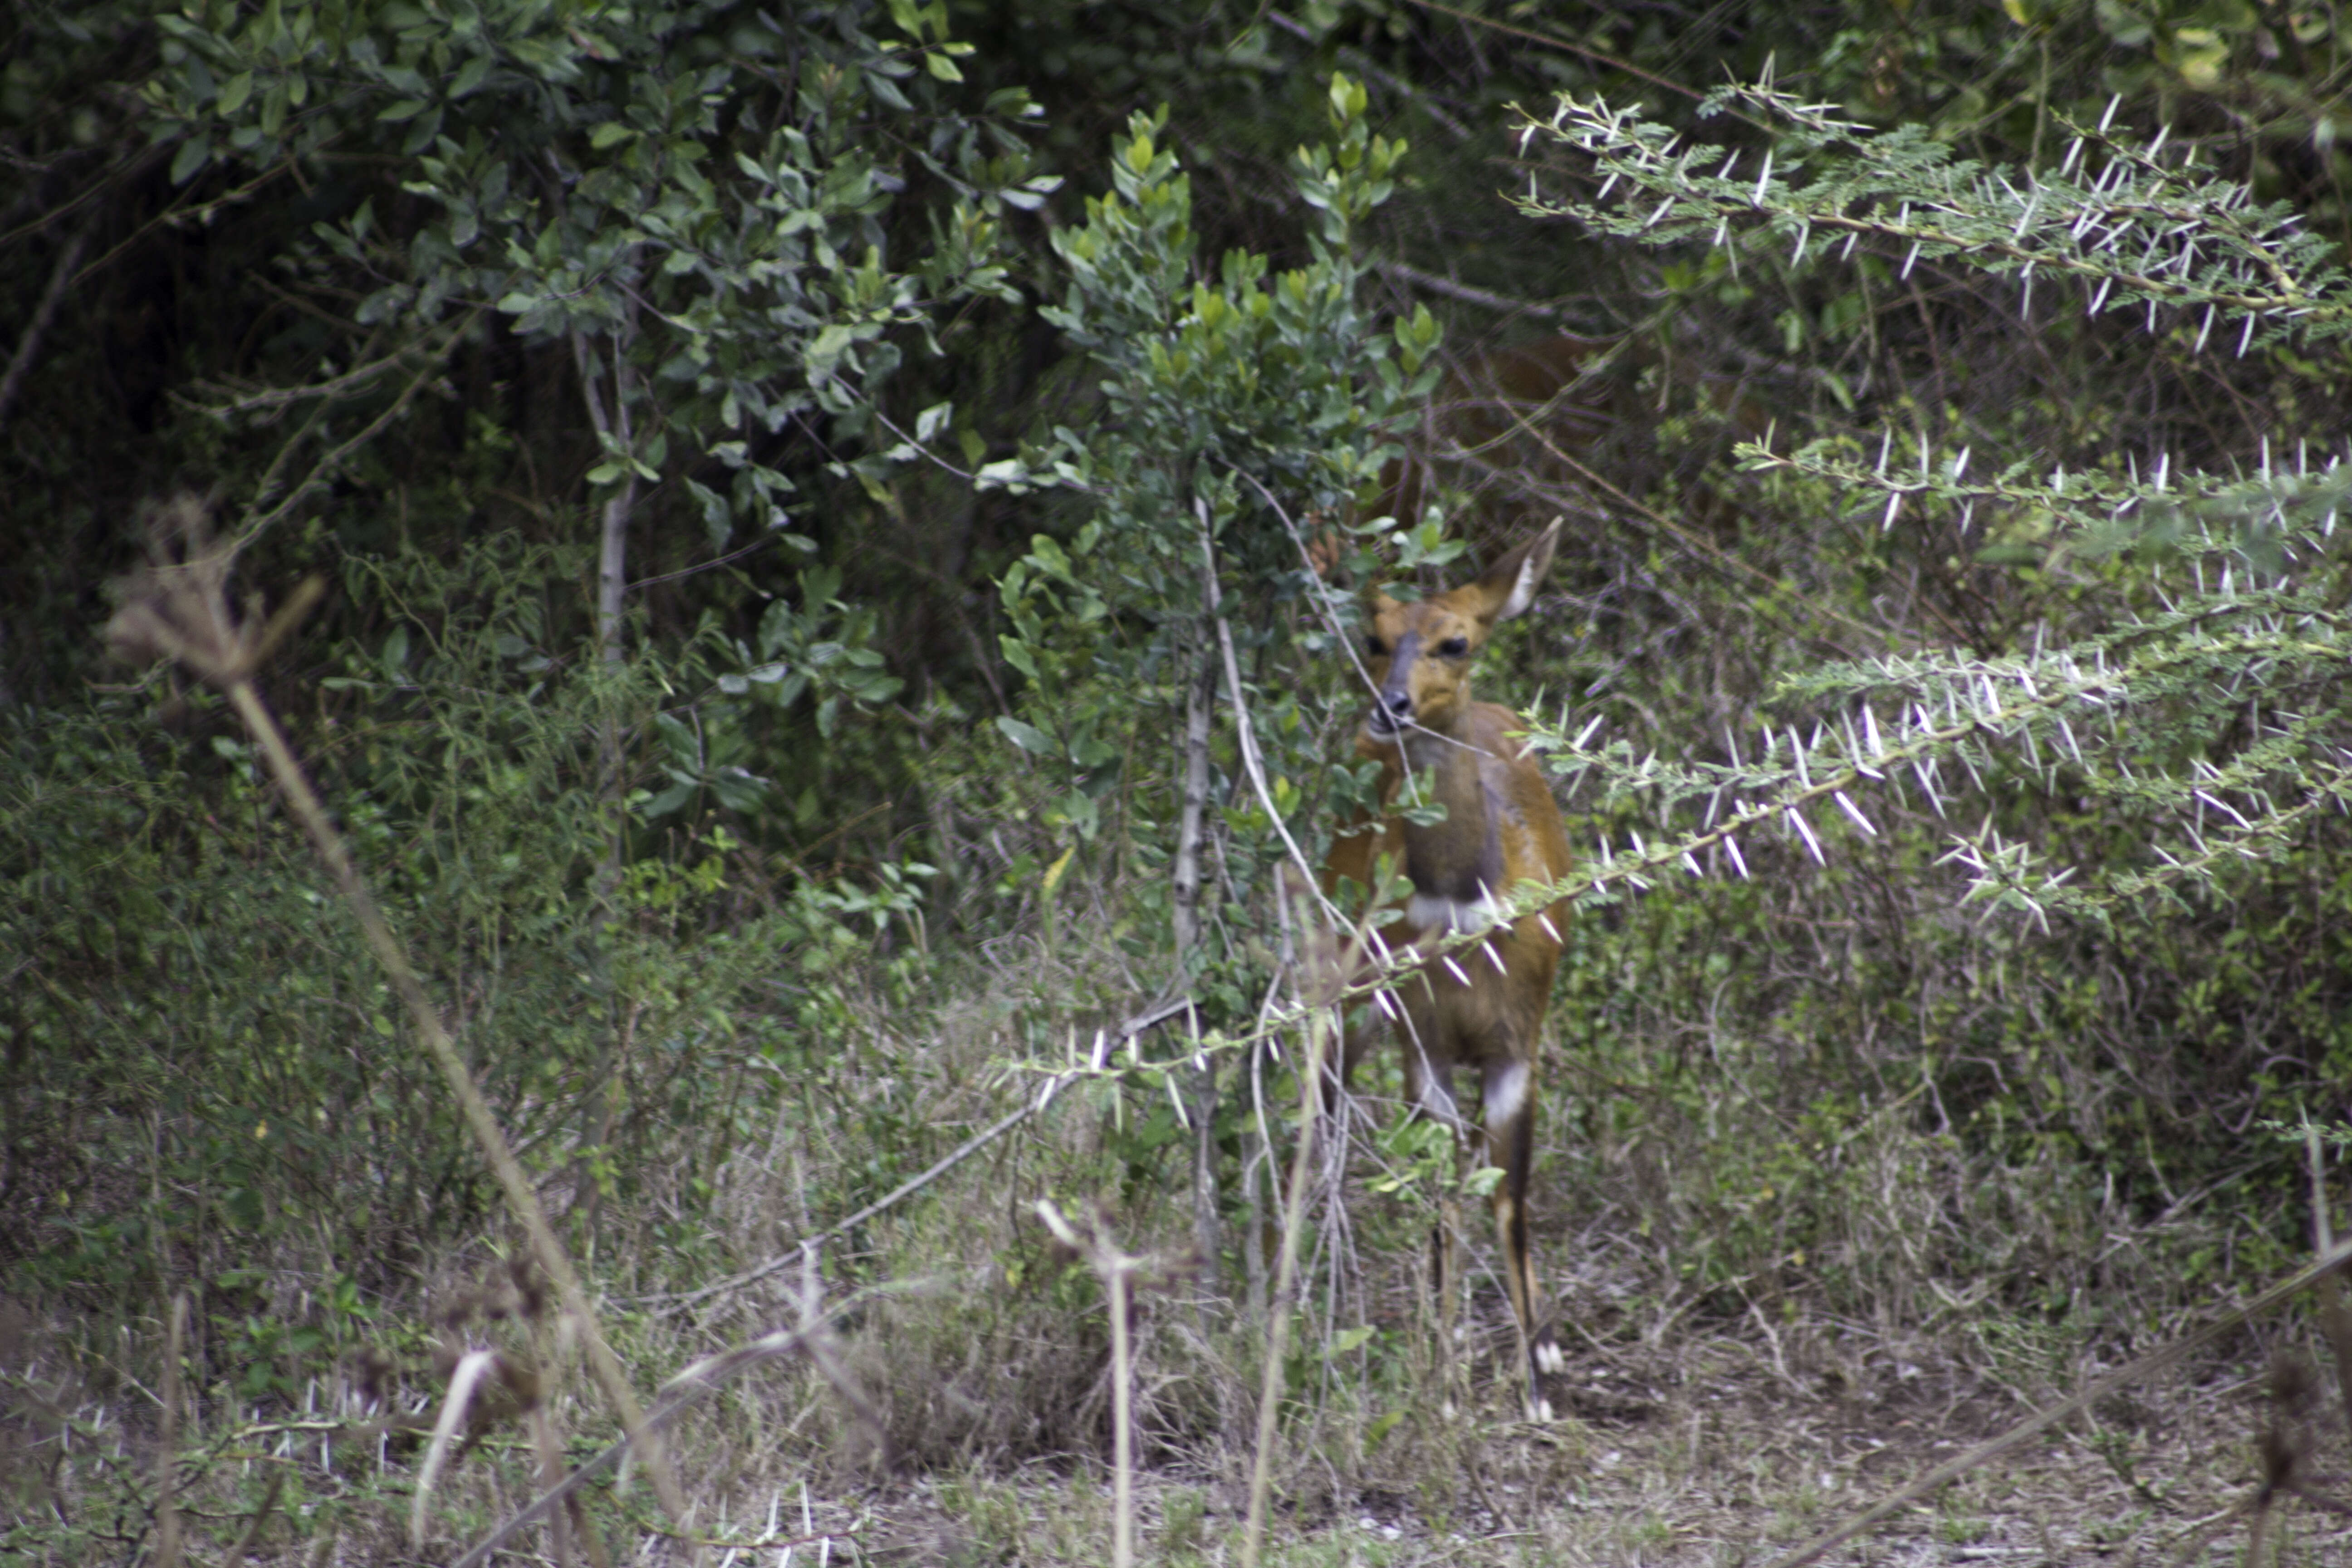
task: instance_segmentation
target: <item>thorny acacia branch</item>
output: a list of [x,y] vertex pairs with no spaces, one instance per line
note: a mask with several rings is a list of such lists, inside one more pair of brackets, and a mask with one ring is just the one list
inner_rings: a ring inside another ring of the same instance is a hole
[[[2127,145],[2100,126],[2079,127],[2055,171],[2014,171],[1960,157],[1921,124],[1878,132],[1766,85],[1729,87],[1710,96],[1702,113],[1748,109],[1777,135],[1753,177],[1738,171],[1743,151],[1692,141],[1632,110],[1563,97],[1548,117],[1521,112],[1520,146],[1543,134],[1588,157],[1601,184],[1591,201],[1543,195],[1533,182],[1519,205],[1533,216],[1574,216],[1599,231],[1654,244],[1703,238],[1717,246],[1759,227],[1791,244],[1791,261],[1801,261],[1818,229],[1850,250],[1864,238],[1903,258],[1904,278],[1922,259],[1954,258],[1977,269],[2015,276],[2029,292],[2037,271],[2082,286],[2090,313],[2136,304],[2203,309],[2199,346],[2218,318],[2242,323],[2236,350],[2291,334],[2332,338],[2352,331],[2352,285],[2285,204],[2256,204],[2248,186],[2200,168],[2193,145],[2166,153],[2167,132],[2145,147]],[[1621,184],[1626,199],[1606,205]]]

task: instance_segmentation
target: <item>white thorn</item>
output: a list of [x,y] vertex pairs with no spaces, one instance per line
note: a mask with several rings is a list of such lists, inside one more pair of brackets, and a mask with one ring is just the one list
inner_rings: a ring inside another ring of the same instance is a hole
[[1876,837],[1876,830],[1867,818],[1843,791],[1832,791],[1834,800],[1867,836]]
[[1819,843],[1802,814],[1793,807],[1786,808],[1786,814],[1801,836],[1817,864],[1825,867],[1826,860]]

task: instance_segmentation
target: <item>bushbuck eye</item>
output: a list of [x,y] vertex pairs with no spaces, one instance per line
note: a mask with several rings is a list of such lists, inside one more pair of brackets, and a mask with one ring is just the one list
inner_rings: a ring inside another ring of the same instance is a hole
[[1459,658],[1466,656],[1469,650],[1466,639],[1459,637],[1446,638],[1439,644],[1437,651],[1443,658]]
[[1389,651],[1386,642],[1377,635],[1367,637],[1366,645],[1368,652],[1374,657],[1385,657]]

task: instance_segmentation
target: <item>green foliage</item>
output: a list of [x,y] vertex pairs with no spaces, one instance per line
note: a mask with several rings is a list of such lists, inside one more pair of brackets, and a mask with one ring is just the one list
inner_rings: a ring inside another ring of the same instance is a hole
[[[796,417],[822,411],[852,440],[868,422],[867,398],[899,363],[893,329],[923,324],[934,304],[970,290],[1006,293],[993,254],[1002,193],[1042,194],[1003,124],[1023,112],[1017,94],[992,107],[994,124],[965,121],[933,100],[933,83],[956,80],[942,13],[898,8],[912,45],[866,31],[866,7],[852,4],[789,22],[705,0],[604,11],[592,26],[534,4],[489,5],[455,29],[407,5],[268,6],[239,26],[236,0],[221,0],[200,18],[167,17],[166,72],[148,90],[180,140],[173,177],[184,181],[218,152],[260,164],[364,140],[397,153],[401,189],[441,214],[403,234],[385,230],[372,195],[315,233],[324,254],[379,278],[355,318],[415,330],[458,305],[493,306],[525,340],[574,343],[603,452],[591,485],[665,479],[676,434],[730,475],[724,488],[686,478],[714,549],[740,523],[781,530],[792,482],[763,448]],[[956,194],[930,253],[910,270],[885,266],[879,217],[905,180],[877,156],[886,121],[901,115],[925,126],[941,155],[924,162]],[[339,84],[308,112],[313,78]]]
[[[305,846],[274,814],[247,749],[218,737],[119,752],[121,714],[17,713],[0,802],[0,864],[8,880],[0,946],[14,972],[43,978],[15,999],[12,1021],[43,1073],[11,1079],[12,1205],[30,1218],[9,1258],[17,1288],[103,1297],[193,1275],[220,1329],[205,1352],[265,1381],[247,1395],[281,1397],[346,1347],[358,1308],[332,1309],[339,1275],[373,1298],[487,1214],[486,1177]],[[546,592],[567,574],[562,557],[488,545],[451,569],[418,561],[352,564],[349,591],[385,606],[451,605],[454,583],[499,582],[499,592],[430,620],[404,621],[378,651],[351,653],[307,742],[358,859],[430,976],[447,977],[464,1047],[515,1141],[552,1176],[567,1166],[619,1199],[638,1189],[649,1140],[709,1171],[747,1126],[772,1132],[782,1088],[749,1097],[729,1087],[755,1064],[824,1064],[851,1003],[890,971],[867,972],[881,949],[919,963],[919,863],[889,866],[873,883],[802,881],[765,906],[746,902],[740,879],[753,860],[722,827],[681,836],[673,855],[630,865],[604,901],[593,895],[608,847],[598,806],[597,718],[613,705],[645,702],[646,668],[551,663],[541,651]],[[266,1313],[251,1298],[272,1260],[292,1252],[317,1258],[316,1311]],[[215,705],[197,695],[189,721],[207,726]],[[669,1129],[703,1129],[685,1146]]]
[[[1000,718],[1000,730],[1025,752],[1070,770],[1061,818],[1082,841],[1101,831],[1103,801],[1121,783],[1131,816],[1121,828],[1153,864],[1174,852],[1162,833],[1180,809],[1163,784],[1122,775],[1142,736],[1169,733],[1191,690],[1220,685],[1223,639],[1236,640],[1255,673],[1328,644],[1320,626],[1298,627],[1294,605],[1313,578],[1303,563],[1303,521],[1344,513],[1392,453],[1391,429],[1409,400],[1431,385],[1437,325],[1425,310],[1384,332],[1358,299],[1368,264],[1358,249],[1362,221],[1391,192],[1402,145],[1370,132],[1362,88],[1335,76],[1328,99],[1333,143],[1297,153],[1300,195],[1319,216],[1307,266],[1275,275],[1264,255],[1229,251],[1213,280],[1194,273],[1191,182],[1160,136],[1167,115],[1135,116],[1111,160],[1112,191],[1088,199],[1087,225],[1054,235],[1070,278],[1062,303],[1044,311],[1098,368],[1105,421],[1090,432],[1062,428],[1045,450],[982,470],[982,479],[1014,488],[1057,482],[1086,496],[1087,519],[1066,541],[1040,533],[999,583],[1010,630],[1000,640],[1006,661],[1030,680],[1030,716]],[[1261,868],[1281,854],[1281,830],[1311,839],[1313,773],[1324,731],[1294,687],[1253,681],[1227,697],[1245,704],[1228,768],[1245,746],[1265,752],[1266,789],[1217,825],[1227,914],[1245,930]]]

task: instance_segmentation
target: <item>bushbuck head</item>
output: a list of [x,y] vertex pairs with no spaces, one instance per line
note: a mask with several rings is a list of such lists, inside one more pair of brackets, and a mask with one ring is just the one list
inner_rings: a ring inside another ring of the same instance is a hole
[[1421,601],[1401,602],[1381,592],[1372,595],[1366,644],[1367,668],[1378,693],[1365,729],[1367,737],[1378,744],[1393,743],[1411,728],[1451,736],[1470,706],[1469,667],[1498,623],[1527,610],[1553,557],[1561,523],[1557,518],[1540,536],[1508,553],[1477,579]]

